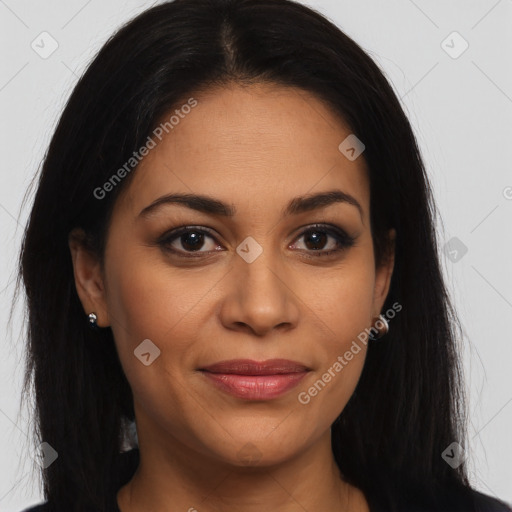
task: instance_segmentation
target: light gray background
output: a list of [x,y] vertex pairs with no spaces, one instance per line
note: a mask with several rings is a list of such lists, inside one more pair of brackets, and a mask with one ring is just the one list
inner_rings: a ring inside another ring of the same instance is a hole
[[[455,299],[465,332],[464,362],[470,402],[469,462],[472,482],[478,489],[512,503],[512,383],[510,362],[512,358],[512,273],[511,269],[512,167],[511,121],[512,117],[512,0],[391,0],[311,0],[303,2],[317,8],[351,36],[377,61],[393,85],[415,129],[440,209],[445,229],[439,231],[441,247],[455,236],[467,247],[467,253],[442,251],[448,286]],[[64,102],[85,65],[116,28],[153,3],[144,1],[52,0],[41,2],[22,0],[0,0],[1,67],[0,72],[1,137],[0,190],[0,324],[1,328],[0,389],[0,511],[16,511],[42,500],[37,473],[31,470],[32,461],[27,410],[18,408],[23,365],[22,304],[16,311],[10,332],[7,328],[8,313],[12,299],[15,262],[29,208],[19,209],[30,179],[38,167]],[[30,46],[44,30],[50,33],[60,47],[44,60]],[[451,35],[456,30],[470,46],[455,59],[441,47],[443,40],[453,56],[460,52],[464,43]]]

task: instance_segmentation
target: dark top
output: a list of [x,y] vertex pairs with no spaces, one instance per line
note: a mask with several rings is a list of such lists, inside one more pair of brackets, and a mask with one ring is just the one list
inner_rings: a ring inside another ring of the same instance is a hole
[[[449,495],[444,495],[446,506],[440,509],[432,510],[421,503],[416,503],[404,512],[507,512],[512,512],[512,505],[509,505],[502,501],[474,490],[469,490],[464,493],[459,490],[455,490]],[[135,472],[139,462],[139,452],[138,448],[134,448],[126,452],[120,454],[121,467],[121,471],[118,476],[116,485],[111,490],[109,496],[109,512],[120,512],[117,503],[117,491],[130,480]],[[21,512],[68,512],[61,510],[57,510],[49,506],[48,501],[24,510]],[[367,495],[367,499],[371,512],[388,512],[372,500],[372,498]]]

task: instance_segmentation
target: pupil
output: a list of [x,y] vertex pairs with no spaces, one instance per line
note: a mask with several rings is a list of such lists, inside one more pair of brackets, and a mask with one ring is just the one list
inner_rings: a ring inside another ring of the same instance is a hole
[[[310,245],[319,245],[323,246],[325,243],[326,234],[324,233],[320,234],[319,236],[317,232],[311,232],[306,238],[306,244],[309,249],[317,250],[321,248],[322,247],[310,247]],[[313,244],[309,244],[309,240],[312,240]]]
[[201,233],[192,232],[182,236],[181,239],[182,244],[185,249],[196,250],[201,247],[203,240],[203,234]]

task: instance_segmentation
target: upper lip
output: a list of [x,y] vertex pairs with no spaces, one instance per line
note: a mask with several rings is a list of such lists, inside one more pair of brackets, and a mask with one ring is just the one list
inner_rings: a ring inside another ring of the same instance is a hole
[[226,360],[207,366],[200,368],[200,370],[213,373],[226,374],[251,375],[271,375],[297,373],[311,370],[307,366],[291,360],[281,359],[272,359],[261,362],[247,359],[237,359],[235,360]]

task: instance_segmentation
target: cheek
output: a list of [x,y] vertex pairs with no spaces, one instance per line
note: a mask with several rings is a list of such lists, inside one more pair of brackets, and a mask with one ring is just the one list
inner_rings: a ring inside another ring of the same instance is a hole
[[[185,286],[170,275],[166,275],[166,269],[156,262],[150,261],[142,248],[128,249],[115,252],[113,247],[110,254],[110,266],[106,269],[108,277],[108,305],[111,325],[120,362],[132,390],[136,409],[145,411],[160,424],[186,438],[188,434],[184,425],[191,420],[185,412],[191,410],[194,414],[199,414],[190,398],[190,393],[187,388],[187,374],[180,370],[187,367],[187,352],[197,337],[197,321],[194,317],[193,307],[204,294],[201,288]],[[141,422],[146,415],[139,413],[138,417]],[[199,283],[199,275],[195,278]]]
[[107,270],[108,282],[107,304],[113,328],[115,334],[119,333],[118,340],[125,344],[139,343],[145,338],[154,339],[155,343],[165,344],[169,338],[174,336],[175,331],[182,329],[190,323],[189,317],[193,318],[193,308],[205,293],[203,289],[208,287],[204,276],[181,274],[171,271],[169,266],[154,252],[143,246],[120,246],[111,248]]
[[316,427],[319,432],[333,423],[346,406],[356,387],[364,366],[367,349],[366,339],[361,336],[365,328],[369,327],[367,320],[370,310],[371,303],[366,295],[342,294],[350,303],[339,300],[336,314],[330,314],[329,336],[324,337],[321,343],[321,349],[317,351],[319,362],[318,366],[312,379],[299,389],[296,399],[300,406],[306,408],[308,417],[321,418]]
[[326,341],[331,340],[328,344],[329,352],[338,351],[345,351],[350,344],[364,329],[369,327],[372,319],[375,272],[373,266],[373,259],[369,257],[366,248],[360,248],[352,253],[338,270],[330,274],[329,278],[321,279],[322,286],[318,288],[312,300],[311,307],[330,335]]
[[[161,386],[168,387],[175,383],[177,388],[184,377],[179,370],[190,367],[191,349],[198,341],[198,326],[204,325],[204,317],[210,314],[211,305],[209,299],[208,292],[220,278],[215,272],[171,271],[170,267],[161,256],[152,256],[147,247],[141,246],[116,246],[112,244],[106,263],[106,273],[108,277],[107,306],[109,310],[110,322],[119,356],[128,379],[134,383],[144,378],[143,386],[154,385],[156,390],[159,377]],[[150,361],[154,352],[157,356],[149,366],[145,366],[136,355],[146,346],[150,349]]]
[[315,374],[315,380],[309,381],[307,386],[302,386],[297,397],[298,403],[309,409],[308,414],[323,418],[323,427],[332,423],[344,408],[354,391],[363,369],[367,349],[365,329],[370,327],[373,301],[373,289],[374,281],[373,260],[364,253],[360,252],[349,259],[336,277],[324,285],[322,295],[315,295],[315,313],[320,326],[325,334],[317,351],[319,358],[319,367]]

